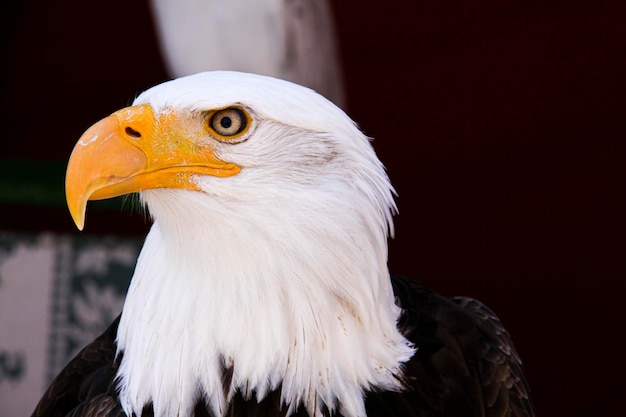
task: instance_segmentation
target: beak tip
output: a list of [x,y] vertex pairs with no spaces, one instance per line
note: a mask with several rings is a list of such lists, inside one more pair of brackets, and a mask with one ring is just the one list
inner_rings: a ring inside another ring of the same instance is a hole
[[67,195],[67,203],[70,214],[73,221],[77,228],[81,231],[83,230],[84,226],[86,207],[87,199],[85,196],[81,196],[81,198],[73,198],[72,199],[73,195]]
[[80,232],[81,231],[84,229],[84,217],[85,219],[84,211],[82,215],[75,214],[73,211],[71,214],[72,215],[72,219],[74,222],[74,223]]

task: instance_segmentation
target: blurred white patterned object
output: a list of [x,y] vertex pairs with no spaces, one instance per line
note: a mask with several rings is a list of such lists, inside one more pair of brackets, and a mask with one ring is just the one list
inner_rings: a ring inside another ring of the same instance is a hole
[[161,50],[169,75],[175,78],[209,70],[230,70],[256,73],[285,79],[314,89],[341,107],[345,105],[343,80],[333,16],[327,0],[151,0],[151,7]]
[[50,233],[28,234],[0,232],[0,417],[29,416],[36,402],[53,378],[81,348],[107,328],[110,323],[121,311],[126,292],[142,242],[134,239],[112,237],[59,235]]

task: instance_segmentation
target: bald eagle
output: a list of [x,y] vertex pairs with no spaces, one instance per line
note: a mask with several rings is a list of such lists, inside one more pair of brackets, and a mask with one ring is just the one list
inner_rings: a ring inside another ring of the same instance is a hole
[[66,192],[69,209],[78,228],[83,229],[87,201],[137,192],[154,220],[136,265],[121,316],[99,337],[83,349],[53,381],[32,416],[153,416],[157,417],[226,416],[534,416],[521,363],[508,334],[496,316],[480,302],[467,298],[448,299],[409,279],[389,274],[387,267],[387,239],[393,232],[392,216],[396,213],[393,188],[369,141],[345,113],[313,90],[272,77],[216,70],[180,78],[155,86],[138,96],[132,106],[116,112],[89,128],[78,141],[67,165]]

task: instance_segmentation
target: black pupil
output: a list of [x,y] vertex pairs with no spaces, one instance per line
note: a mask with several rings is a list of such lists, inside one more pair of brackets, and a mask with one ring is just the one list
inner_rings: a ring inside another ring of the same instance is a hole
[[232,124],[232,121],[230,117],[225,117],[227,116],[220,118],[220,125],[224,128],[230,128]]

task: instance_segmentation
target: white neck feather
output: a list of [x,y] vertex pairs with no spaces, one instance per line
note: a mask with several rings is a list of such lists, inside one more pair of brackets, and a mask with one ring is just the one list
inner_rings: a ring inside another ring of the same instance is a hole
[[[356,186],[322,195],[327,186],[290,190],[288,184],[272,195],[272,187],[256,191],[242,185],[250,181],[245,172],[228,179],[210,178],[204,188],[214,195],[182,190],[151,190],[141,194],[156,221],[144,245],[126,300],[118,334],[118,347],[123,356],[118,375],[122,405],[127,414],[140,414],[144,405],[152,402],[156,417],[191,415],[196,402],[203,399],[217,416],[223,416],[234,393],[240,391],[244,397],[262,399],[268,392],[280,388],[282,400],[293,411],[302,403],[311,416],[319,416],[324,408],[339,411],[347,416],[365,416],[363,392],[372,389],[401,390],[402,365],[415,351],[396,328],[399,311],[394,299],[387,269],[387,232],[392,202],[363,197],[363,190]],[[222,387],[223,369],[233,367],[232,385]]]

